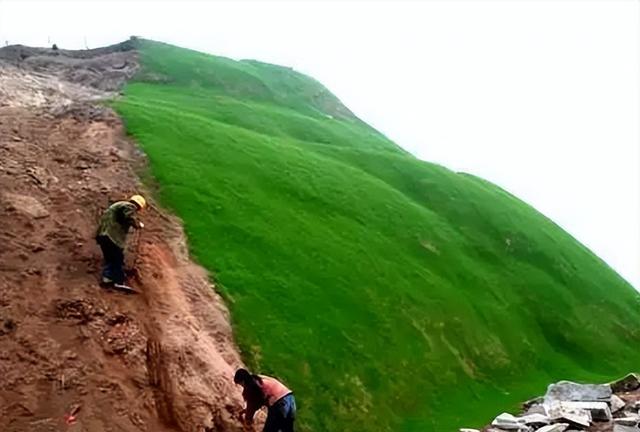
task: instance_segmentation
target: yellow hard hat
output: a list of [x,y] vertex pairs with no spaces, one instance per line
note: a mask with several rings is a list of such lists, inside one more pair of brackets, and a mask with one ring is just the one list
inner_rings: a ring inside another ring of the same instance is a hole
[[140,195],[134,195],[130,197],[129,201],[135,203],[140,209],[144,209],[146,206],[146,201],[144,197]]

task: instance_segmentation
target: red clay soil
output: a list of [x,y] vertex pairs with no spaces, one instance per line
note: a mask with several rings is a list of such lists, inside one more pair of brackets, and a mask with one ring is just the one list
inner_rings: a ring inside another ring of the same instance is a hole
[[[121,199],[134,192],[145,192],[135,173],[144,162],[142,157],[124,137],[120,120],[108,109],[87,105],[57,110],[55,115],[41,107],[29,108],[5,101],[0,107],[0,431],[159,431],[242,431],[236,417],[241,405],[240,394],[232,381],[233,369],[241,364],[233,339],[226,308],[212,287],[204,270],[189,261],[181,224],[154,205],[142,216],[146,226],[137,246],[137,274],[132,283],[140,294],[125,294],[103,289],[98,284],[101,255],[93,239],[98,217],[109,201]],[[128,260],[134,260],[135,250],[128,251]],[[65,415],[76,413],[68,422]]]

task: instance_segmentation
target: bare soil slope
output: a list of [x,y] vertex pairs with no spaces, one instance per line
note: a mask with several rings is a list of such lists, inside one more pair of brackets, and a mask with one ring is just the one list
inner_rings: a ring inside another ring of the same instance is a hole
[[204,270],[189,261],[180,223],[154,205],[142,216],[147,227],[128,254],[139,270],[133,284],[140,294],[128,295],[102,289],[97,285],[101,257],[93,239],[98,216],[108,203],[138,191],[145,192],[136,174],[145,159],[124,136],[121,121],[108,109],[86,102],[110,95],[101,89],[114,90],[111,84],[68,82],[69,69],[57,68],[49,72],[0,61],[0,287],[0,431],[227,431],[242,430],[235,418],[241,405],[240,396],[231,379],[233,370],[241,361],[234,343],[226,309],[211,285]]

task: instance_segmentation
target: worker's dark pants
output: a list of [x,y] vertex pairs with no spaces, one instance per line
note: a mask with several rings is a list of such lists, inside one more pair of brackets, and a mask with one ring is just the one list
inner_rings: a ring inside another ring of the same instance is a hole
[[290,394],[278,400],[275,404],[268,408],[268,414],[263,431],[264,432],[294,432],[294,422],[296,415],[296,407],[294,395]]
[[104,265],[102,273],[102,277],[108,279],[117,284],[124,284],[125,280],[124,267],[124,250],[118,246],[107,236],[98,236],[96,239],[102,251],[104,259]]

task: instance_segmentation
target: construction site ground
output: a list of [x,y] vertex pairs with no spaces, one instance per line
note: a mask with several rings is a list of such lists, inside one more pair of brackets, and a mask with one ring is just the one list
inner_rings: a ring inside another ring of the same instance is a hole
[[135,68],[135,57],[99,52],[87,59],[72,59],[71,66],[57,62],[49,73],[41,60],[27,67],[0,60],[0,347],[0,430],[5,431],[226,431],[243,430],[236,418],[242,405],[239,391],[232,382],[233,370],[242,363],[232,337],[228,312],[204,270],[190,261],[181,223],[153,202],[141,217],[147,228],[131,238],[127,253],[127,265],[138,270],[130,282],[139,294],[125,294],[99,287],[101,255],[94,238],[98,216],[109,203],[135,193],[149,194],[138,178],[145,168],[145,157],[125,136],[122,123],[110,109],[97,102],[114,96],[111,83],[103,90],[99,77],[92,81],[84,74],[80,83],[68,81],[69,74],[89,61],[92,73],[104,69],[104,77],[114,81],[114,71],[126,70],[129,75]]

